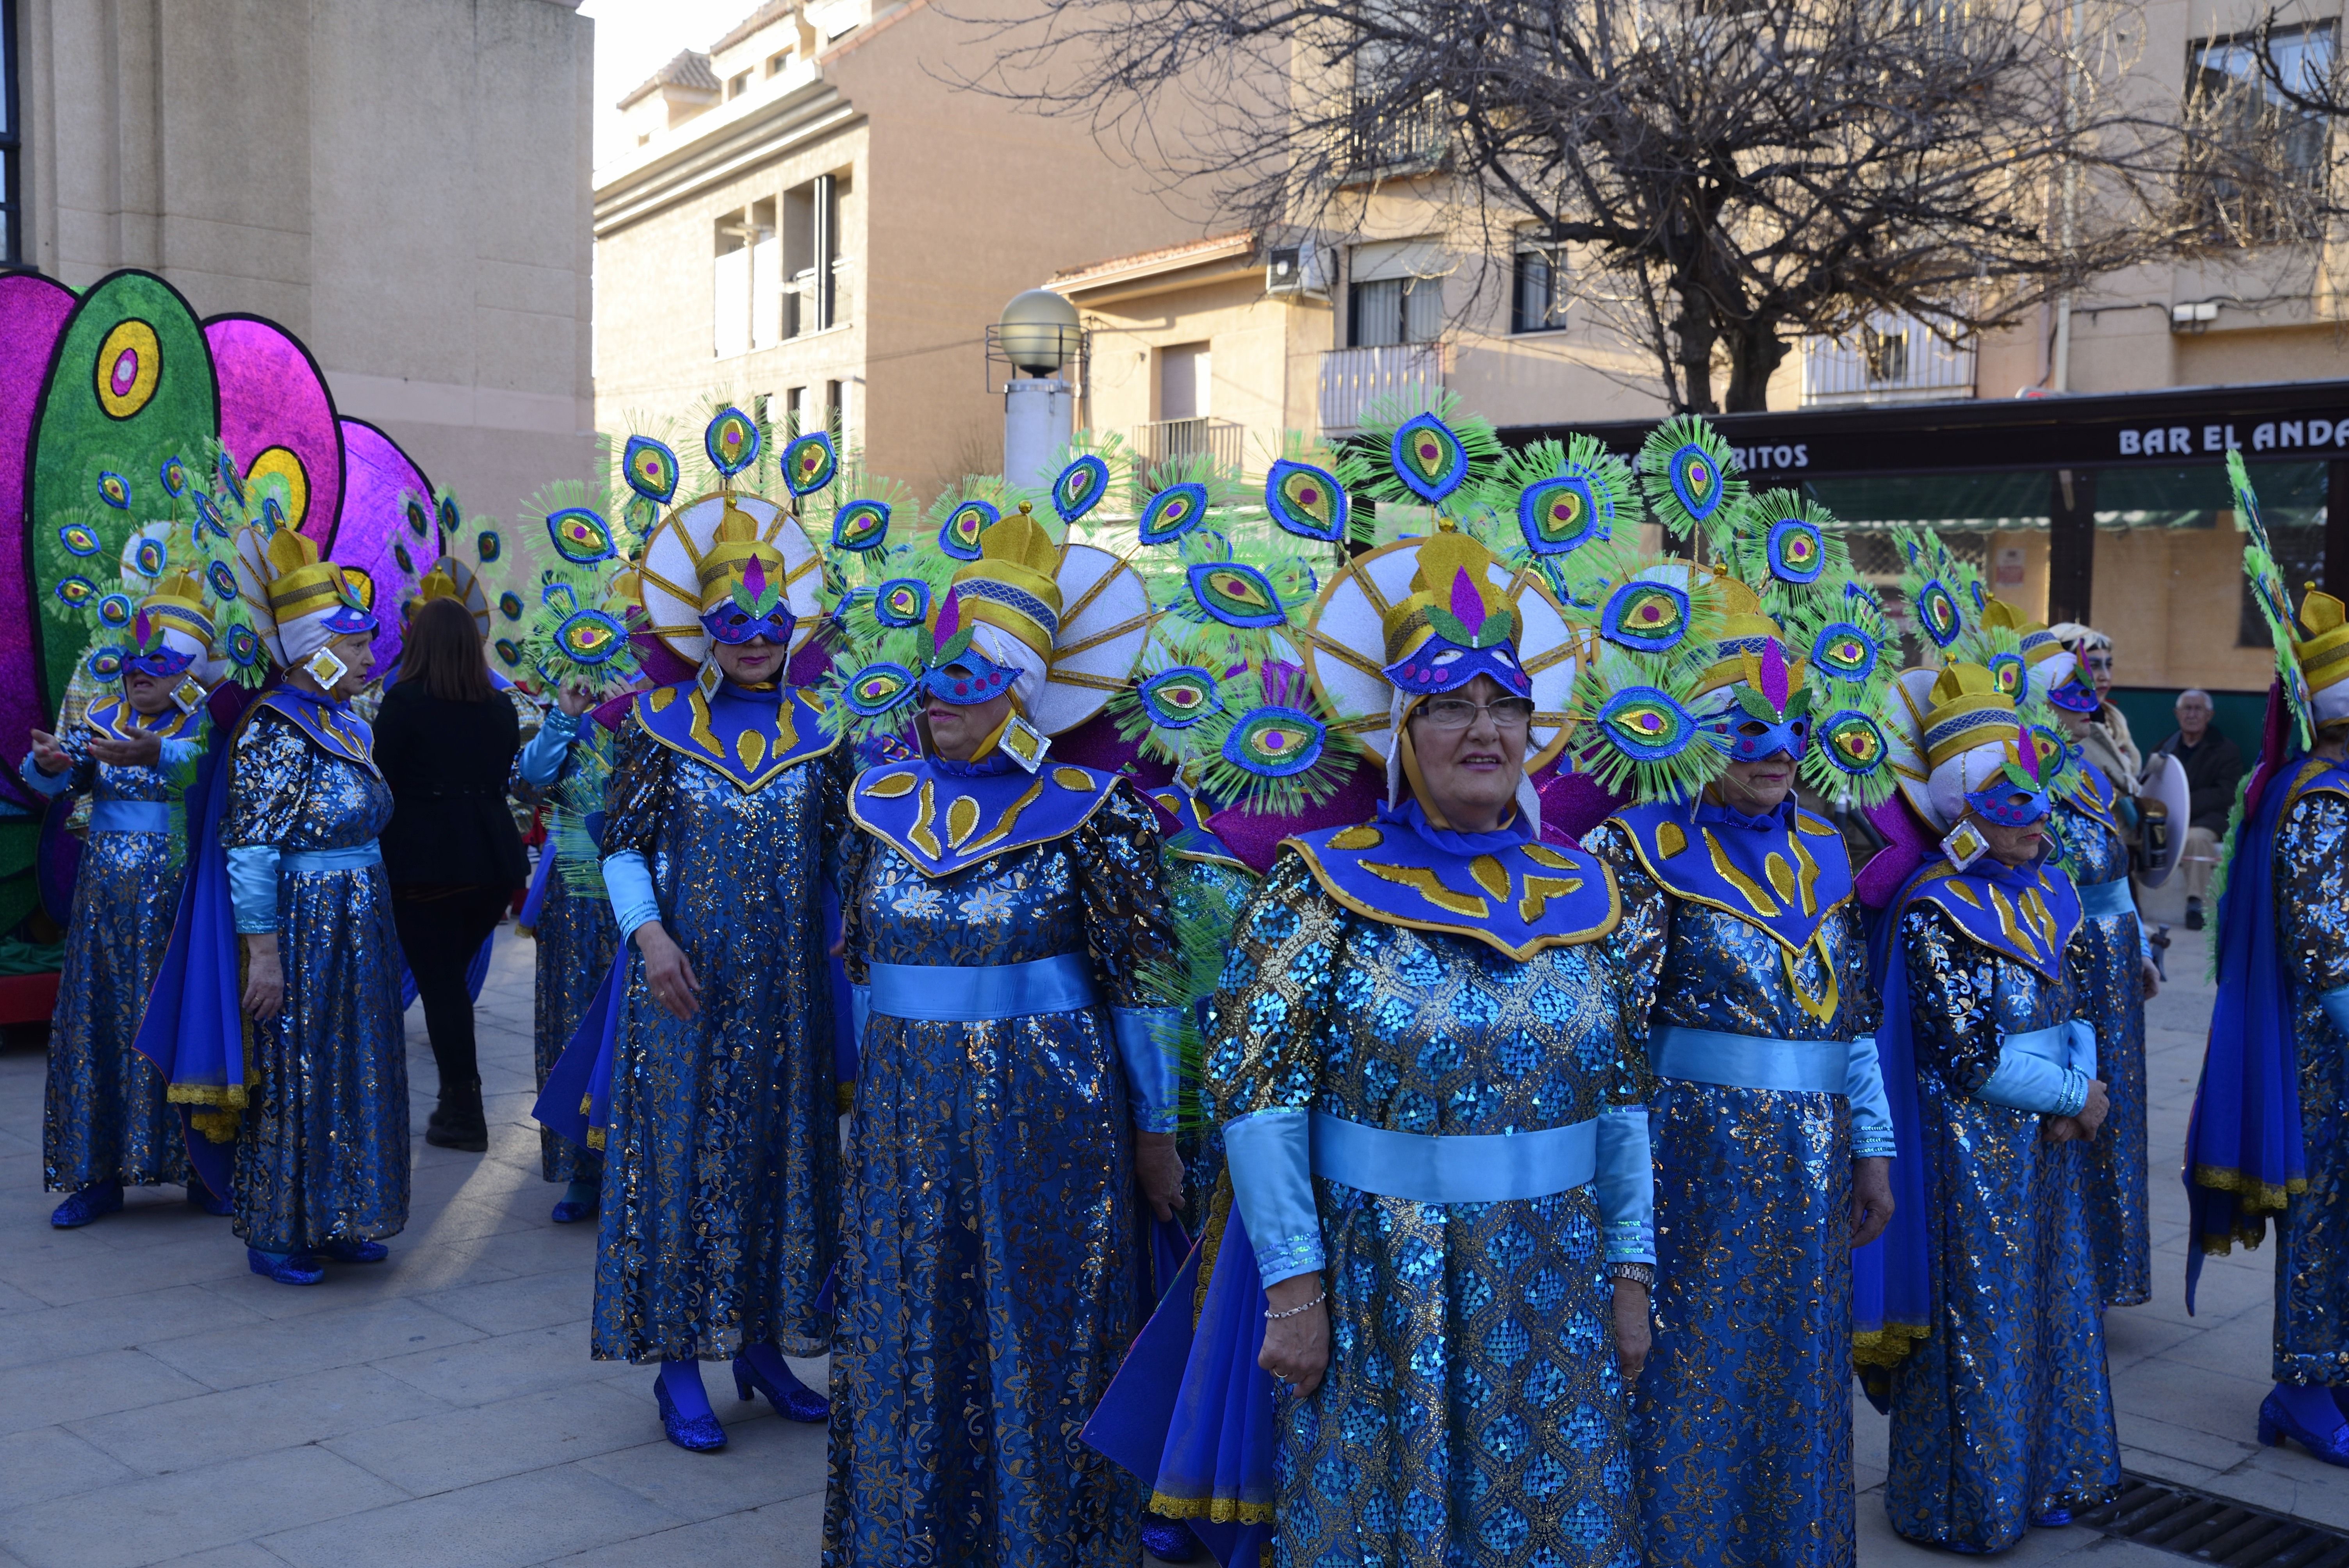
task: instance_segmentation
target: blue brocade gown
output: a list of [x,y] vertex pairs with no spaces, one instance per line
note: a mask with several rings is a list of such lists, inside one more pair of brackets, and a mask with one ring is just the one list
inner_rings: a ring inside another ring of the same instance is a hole
[[1136,1561],[1143,1487],[1080,1439],[1146,1311],[1135,1280],[1137,1218],[1128,1089],[1106,1008],[1141,1006],[1143,970],[1171,960],[1156,822],[1145,804],[1121,785],[1077,829],[930,877],[892,842],[860,832],[843,882],[849,979],[865,984],[869,963],[985,967],[1089,954],[1100,1006],[968,1023],[871,1016],[862,1037],[843,1214],[823,1560],[828,1568],[895,1568],[906,1563],[1123,1568]]
[[[78,729],[61,738],[77,765],[57,785],[57,793],[88,794],[94,817],[78,869],[58,995],[49,1038],[43,1154],[45,1185],[67,1192],[109,1181],[140,1186],[189,1180],[181,1114],[167,1100],[165,1078],[133,1045],[150,985],[169,939],[187,867],[183,823],[166,830],[105,830],[108,808],[119,801],[174,810],[181,790],[164,767],[122,767],[97,762],[83,750],[92,732]],[[200,740],[208,727],[200,710],[192,723],[174,724],[168,733]]]
[[2349,798],[2336,789],[2308,790],[2290,806],[2278,830],[2273,874],[2275,918],[2291,989],[2299,1070],[2298,1087],[2307,1188],[2291,1194],[2278,1221],[2272,1374],[2277,1382],[2349,1388],[2349,1043],[2317,998],[2349,985]]
[[[237,1151],[233,1195],[235,1233],[251,1246],[269,1253],[302,1252],[329,1242],[365,1242],[398,1233],[409,1216],[410,1157],[406,1043],[398,997],[402,962],[393,925],[388,875],[380,863],[351,869],[300,871],[281,865],[277,879],[278,938],[285,986],[281,1011],[273,1022],[248,1026],[249,1099]],[[390,789],[370,768],[326,752],[274,707],[259,704],[249,712],[233,754],[222,841],[226,848],[270,844],[283,853],[370,846],[392,814]]]
[[[1440,1568],[1633,1568],[1640,1561],[1640,1528],[1601,1214],[1592,1183],[1541,1198],[1445,1205],[1374,1195],[1318,1175],[1313,1180],[1330,1295],[1330,1358],[1324,1382],[1311,1397],[1279,1394],[1275,1561],[1283,1568],[1368,1564]],[[1270,1109],[1308,1108],[1384,1130],[1421,1134],[1486,1134],[1565,1126],[1640,1102],[1643,1071],[1622,1025],[1625,999],[1594,943],[1548,947],[1520,962],[1469,936],[1389,925],[1340,907],[1293,851],[1283,852],[1240,924],[1216,1009],[1205,1073],[1217,1123]]]
[[[612,968],[618,945],[618,933],[608,898],[574,894],[559,861],[549,872],[534,933],[533,1044],[536,1087],[543,1092],[548,1075],[580,1026],[581,1020]],[[602,1155],[541,1127],[542,1171],[548,1182],[599,1181],[603,1165]],[[509,792],[522,798],[552,792],[572,770],[577,752],[590,747],[612,748],[612,733],[589,717],[583,719],[554,785],[535,792],[521,782],[518,761]],[[555,856],[557,849],[551,834],[540,853]]]
[[602,851],[641,852],[652,874],[663,925],[691,964],[700,986],[698,1016],[681,1022],[652,996],[633,944],[616,1024],[591,1335],[594,1357],[636,1362],[733,1358],[749,1344],[770,1343],[789,1357],[818,1357],[830,1346],[830,1317],[816,1305],[832,1262],[839,1187],[839,1139],[821,878],[844,827],[845,752],[810,751],[755,788],[653,736],[635,713],[617,730]]
[[[2100,1297],[2107,1306],[2139,1305],[2151,1297],[2142,937],[2134,910],[2116,915],[2085,915],[2078,939],[2087,950],[2082,1012],[2097,1034],[2098,1077],[2106,1083],[2110,1107],[2106,1121],[2086,1150],[2085,1184],[2091,1241],[2095,1249]],[[2060,853],[2051,858],[2079,888],[2127,879],[2129,851],[2108,820],[2073,799],[2058,798],[2047,824]]]
[[2087,1146],[2044,1140],[2041,1116],[1976,1098],[1998,1065],[2002,1036],[2046,1029],[2081,1016],[2089,948],[2075,938],[2064,950],[2062,983],[1969,938],[1943,911],[1920,901],[1901,913],[1896,938],[1909,988],[1925,1179],[1930,1279],[1930,1331],[1891,1372],[1890,1469],[1885,1502],[1892,1527],[1906,1538],[1985,1552],[2012,1547],[2044,1511],[2090,1505],[2112,1493],[2121,1478],[2094,1247],[2088,1234]]
[[[1853,1150],[1850,1102],[1841,1094],[1767,1089],[1657,1078],[1648,1099],[1658,1252],[1654,1346],[1632,1397],[1632,1429],[1648,1563],[1682,1568],[1824,1568],[1854,1561],[1849,1232]],[[1757,922],[1665,892],[1639,860],[1624,824],[1610,820],[1585,838],[1585,847],[1615,868],[1625,919],[1605,945],[1633,1005],[1634,1042],[1651,1050],[1652,1032],[1669,1026],[1775,1039],[1847,1042],[1874,1033],[1878,1010],[1856,902],[1826,912],[1793,966],[1805,994],[1830,1009],[1824,1020],[1806,1010],[1788,977],[1788,950]],[[1839,840],[1814,833],[1804,847],[1821,857],[1845,854]]]

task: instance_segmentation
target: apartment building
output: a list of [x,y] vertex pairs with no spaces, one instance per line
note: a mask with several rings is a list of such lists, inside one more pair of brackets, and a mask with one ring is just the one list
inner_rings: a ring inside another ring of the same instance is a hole
[[623,102],[629,146],[595,178],[595,402],[598,427],[612,430],[635,418],[689,420],[714,398],[763,406],[777,427],[831,428],[876,471],[909,483],[926,498],[963,474],[1000,468],[1003,367],[988,368],[984,336],[1008,300],[1071,259],[1195,237],[1199,226],[1094,142],[1087,125],[949,85],[983,68],[984,5],[956,5],[952,18],[921,0],[771,0],[705,49],[657,63]]

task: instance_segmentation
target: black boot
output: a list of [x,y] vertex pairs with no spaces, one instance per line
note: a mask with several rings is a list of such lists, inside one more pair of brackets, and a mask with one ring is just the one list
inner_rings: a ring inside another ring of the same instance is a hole
[[2204,929],[2206,922],[2203,901],[2199,898],[2189,897],[2185,919],[2187,929],[2197,932]]
[[471,1152],[486,1152],[487,1136],[480,1081],[476,1079],[461,1084],[443,1083],[436,1108],[428,1119],[424,1140],[429,1145]]

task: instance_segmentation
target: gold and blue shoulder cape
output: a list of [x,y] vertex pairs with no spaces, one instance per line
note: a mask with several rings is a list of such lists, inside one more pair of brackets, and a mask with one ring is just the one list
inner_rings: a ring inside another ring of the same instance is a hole
[[706,695],[697,681],[688,681],[637,694],[630,712],[644,732],[658,744],[722,773],[746,793],[759,790],[795,765],[831,751],[839,737],[824,726],[825,705],[801,686],[772,687],[763,692],[744,691],[730,683],[720,684],[715,696]]
[[208,708],[201,703],[190,712],[174,707],[149,721],[120,698],[92,705],[86,712],[86,727],[108,738],[129,741],[150,736],[162,739],[184,739],[198,735],[208,719]]
[[[1826,917],[1854,896],[1854,875],[1836,828],[1788,801],[1778,822],[1761,830],[1708,820],[1709,810],[1689,803],[1660,802],[1627,806],[1614,812],[1646,872],[1673,897],[1724,911],[1768,933],[1791,954],[1798,954],[1814,940]],[[1832,847],[1831,854],[1815,854],[1812,841]]]
[[1359,915],[1391,925],[1470,937],[1522,962],[1547,948],[1592,941],[1614,930],[1621,916],[1612,870],[1597,858],[1578,849],[1530,840],[1518,828],[1481,834],[1453,833],[1427,827],[1415,800],[1399,808],[1382,808],[1372,822],[1295,835],[1282,842],[1299,854],[1326,893]]
[[318,750],[380,775],[372,757],[372,729],[347,702],[316,696],[295,688],[281,686],[266,693],[248,707],[242,722],[249,725],[258,713],[267,710],[287,720]]
[[1076,830],[1103,805],[1123,776],[1047,759],[1032,776],[1020,769],[966,774],[939,767],[926,757],[905,762],[882,764],[859,774],[849,794],[850,816],[859,826],[892,845],[926,877],[947,876],[994,855],[1059,840]]

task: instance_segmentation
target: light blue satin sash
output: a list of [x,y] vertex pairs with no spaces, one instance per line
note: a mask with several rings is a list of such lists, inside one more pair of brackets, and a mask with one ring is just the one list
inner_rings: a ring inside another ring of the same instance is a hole
[[371,840],[364,844],[330,849],[283,851],[279,861],[279,870],[285,872],[305,874],[363,869],[381,864],[381,857],[378,841]]
[[2121,877],[2106,882],[2090,884],[2075,884],[2084,915],[2090,918],[2137,914],[2128,878]]
[[2017,1052],[2053,1063],[2059,1067],[2068,1066],[2072,1049],[2072,1031],[2069,1022],[2033,1031],[2006,1034],[2001,1038],[2002,1053]]
[[1792,1041],[1669,1026],[1655,1031],[1651,1045],[1653,1072],[1663,1078],[1768,1090],[1845,1094],[1848,1092],[1850,1044],[1841,1040]]
[[1483,1202],[1545,1197],[1591,1182],[1598,1171],[1598,1127],[1594,1120],[1526,1132],[1490,1135],[1420,1135],[1379,1129],[1317,1111],[1311,1117],[1311,1168],[1314,1174],[1375,1194],[1432,1203]]
[[1028,963],[979,966],[927,965],[874,963],[869,965],[870,1015],[926,1021],[971,1022],[1085,1009],[1096,1004],[1097,996],[1089,959],[1082,954],[1066,954]]
[[105,799],[93,802],[90,812],[89,830],[93,834],[112,833],[169,833],[171,827],[171,806],[162,802]]

